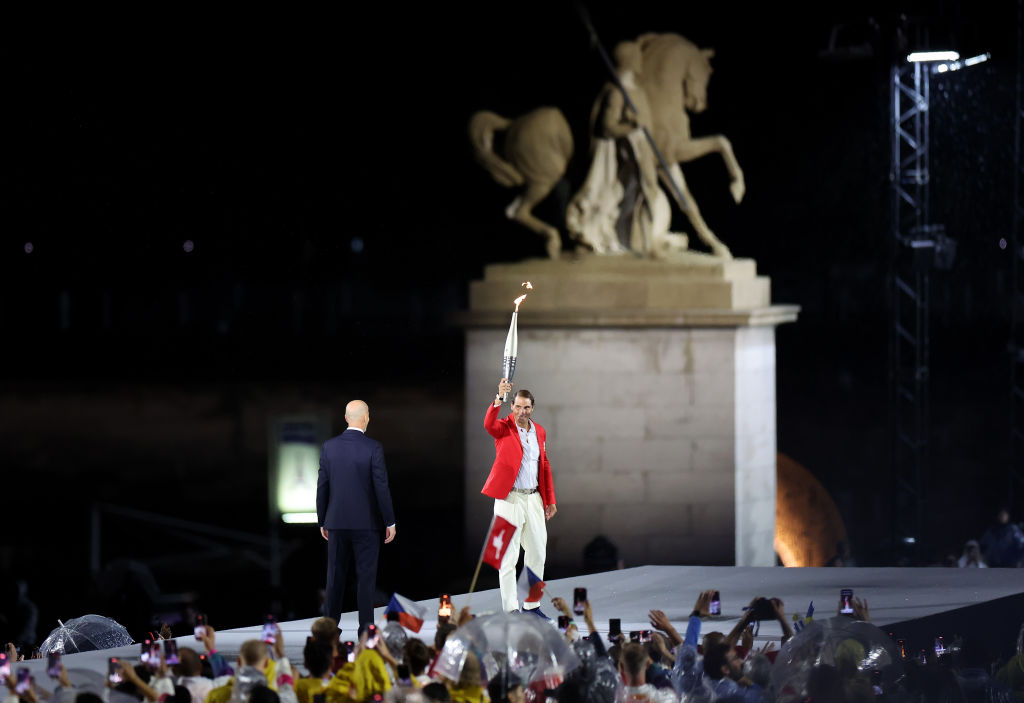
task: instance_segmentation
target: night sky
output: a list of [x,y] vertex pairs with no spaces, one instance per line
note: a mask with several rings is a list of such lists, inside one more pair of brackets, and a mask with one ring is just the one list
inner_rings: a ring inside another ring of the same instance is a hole
[[[514,193],[497,186],[473,160],[465,127],[473,111],[486,108],[512,118],[542,104],[559,106],[571,124],[577,148],[564,183],[535,213],[551,223],[586,175],[588,113],[607,75],[572,5],[540,2],[459,10],[377,4],[321,14],[124,17],[131,31],[112,31],[94,17],[60,38],[37,27],[0,50],[5,69],[0,207],[0,314],[6,344],[0,400],[0,460],[6,477],[9,535],[0,551],[2,573],[27,579],[45,620],[123,606],[123,599],[77,586],[69,597],[65,583],[88,581],[87,505],[92,499],[257,533],[266,532],[265,440],[260,409],[329,404],[338,409],[358,395],[375,407],[375,433],[387,449],[398,512],[420,534],[385,558],[382,586],[394,589],[412,569],[437,583],[404,594],[418,599],[467,587],[461,556],[462,332],[450,322],[485,263],[544,255],[542,240],[502,216]],[[707,113],[690,117],[694,135],[726,134],[746,175],[747,198],[733,205],[722,160],[712,156],[682,167],[706,219],[737,256],[752,257],[772,280],[774,301],[801,305],[800,321],[778,329],[778,447],[817,475],[839,505],[861,564],[889,564],[890,446],[887,432],[888,72],[898,50],[896,5],[839,2],[812,12],[769,6],[642,2],[590,9],[604,47],[649,31],[675,31],[716,52]],[[1010,257],[998,244],[1011,230],[1016,7],[903,3],[907,16],[925,16],[933,47],[993,53],[990,62],[934,81],[932,125],[933,217],[959,242],[954,268],[933,278],[932,449],[925,563],[936,562],[982,531],[1004,492],[1008,456]],[[198,575],[179,564],[155,569],[163,591],[197,590],[201,609],[224,612],[227,626],[249,625],[270,604],[264,573],[242,559],[220,564],[249,587],[238,611],[205,584],[214,567]],[[311,584],[322,579],[322,546],[294,528],[284,536],[295,541],[280,612],[312,615]],[[105,535],[104,558],[145,558],[188,547],[116,522]],[[858,43],[869,37],[873,56],[857,60],[820,55],[840,22]],[[437,498],[417,505],[425,489]]]

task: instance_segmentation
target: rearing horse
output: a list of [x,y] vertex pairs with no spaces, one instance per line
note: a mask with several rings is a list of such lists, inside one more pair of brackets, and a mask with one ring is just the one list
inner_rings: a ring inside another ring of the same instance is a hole
[[[730,192],[738,204],[746,193],[743,173],[734,155],[730,141],[721,134],[697,138],[692,138],[687,111],[699,113],[707,108],[707,87],[712,71],[710,60],[715,53],[710,49],[701,49],[681,35],[671,33],[661,34],[651,33],[640,36],[637,40],[642,54],[642,68],[639,81],[647,96],[650,106],[651,131],[654,141],[668,165],[672,178],[686,200],[680,205],[689,219],[697,235],[717,255],[732,259],[729,249],[713,234],[703,219],[683,176],[679,163],[686,163],[713,152],[721,154],[730,177]],[[662,173],[667,189],[675,197],[673,190]]]

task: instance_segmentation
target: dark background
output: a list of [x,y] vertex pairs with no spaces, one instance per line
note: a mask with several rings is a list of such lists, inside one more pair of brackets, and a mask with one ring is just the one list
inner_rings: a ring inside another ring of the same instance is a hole
[[[185,598],[153,596],[184,593],[220,627],[250,625],[268,608],[285,617],[312,616],[324,575],[324,545],[311,526],[280,528],[288,552],[281,589],[270,589],[257,546],[183,560],[166,557],[204,548],[174,529],[107,515],[101,525],[102,580],[90,575],[90,506],[97,501],[266,537],[266,420],[270,413],[329,408],[340,432],[345,401],[362,396],[373,408],[372,434],[385,444],[399,521],[399,540],[384,551],[380,589],[419,599],[467,589],[473,566],[462,559],[463,337],[450,316],[467,305],[467,286],[489,262],[544,255],[541,238],[503,218],[512,197],[474,163],[466,134],[467,118],[479,108],[514,117],[540,105],[558,105],[573,127],[577,147],[563,186],[535,211],[552,223],[587,171],[587,118],[607,74],[571,4],[558,3],[448,9],[369,5],[337,14],[119,17],[130,29],[115,31],[94,15],[54,32],[34,23],[0,50],[5,76],[0,163],[0,315],[5,359],[0,372],[0,445],[6,525],[0,560],[7,588],[21,577],[40,608],[39,639],[62,619],[94,611],[122,618],[138,637],[153,610],[180,611]],[[747,179],[747,198],[732,204],[723,163],[713,155],[683,168],[706,219],[737,256],[751,257],[772,281],[774,301],[801,305],[800,320],[777,329],[778,448],[814,472],[839,505],[859,565],[894,564],[901,556],[891,541],[891,452],[887,424],[887,278],[889,254],[889,69],[901,57],[897,27],[926,27],[933,47],[993,55],[988,63],[933,80],[932,102],[932,216],[959,243],[953,269],[932,277],[932,435],[925,532],[915,563],[936,563],[982,532],[1006,492],[1010,442],[1010,253],[998,244],[1011,230],[1017,13],[1014,3],[836,3],[812,11],[757,5],[636,2],[590,9],[605,48],[648,31],[672,31],[716,50],[707,112],[690,116],[694,135],[728,135]],[[824,51],[837,24],[840,45],[868,41],[872,56],[852,61]],[[114,567],[147,562],[151,588]]]

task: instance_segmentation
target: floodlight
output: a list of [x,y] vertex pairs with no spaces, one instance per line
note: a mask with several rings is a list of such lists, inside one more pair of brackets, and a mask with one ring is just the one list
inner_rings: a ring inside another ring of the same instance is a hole
[[986,53],[971,57],[964,60],[963,63],[966,66],[972,66],[986,61],[991,58],[991,54],[987,51]]
[[929,51],[925,52],[916,52],[909,54],[906,58],[907,61],[912,63],[923,62],[950,61],[957,61],[959,58],[959,53],[955,51]]

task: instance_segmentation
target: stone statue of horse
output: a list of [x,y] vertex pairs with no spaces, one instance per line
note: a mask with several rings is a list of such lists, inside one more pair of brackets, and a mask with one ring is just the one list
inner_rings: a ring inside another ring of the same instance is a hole
[[[744,177],[728,139],[722,135],[694,138],[691,134],[687,111],[698,113],[706,109],[713,50],[700,48],[679,34],[644,34],[636,40],[641,56],[640,69],[636,78],[649,104],[648,127],[655,143],[669,167],[667,173],[659,168],[661,182],[687,216],[697,235],[717,257],[732,258],[729,250],[714,234],[704,220],[683,176],[679,165],[716,151],[722,156],[730,177],[730,190],[735,202],[740,202],[745,192]],[[522,188],[522,193],[506,208],[506,215],[547,238],[547,251],[552,258],[560,257],[561,239],[556,228],[537,219],[531,209],[545,198],[564,175],[573,151],[572,133],[564,116],[556,107],[542,107],[512,120],[488,111],[474,112],[469,123],[469,135],[477,159],[495,181],[504,186]],[[506,131],[502,158],[494,149],[495,132]],[[617,208],[620,202],[608,204]]]

